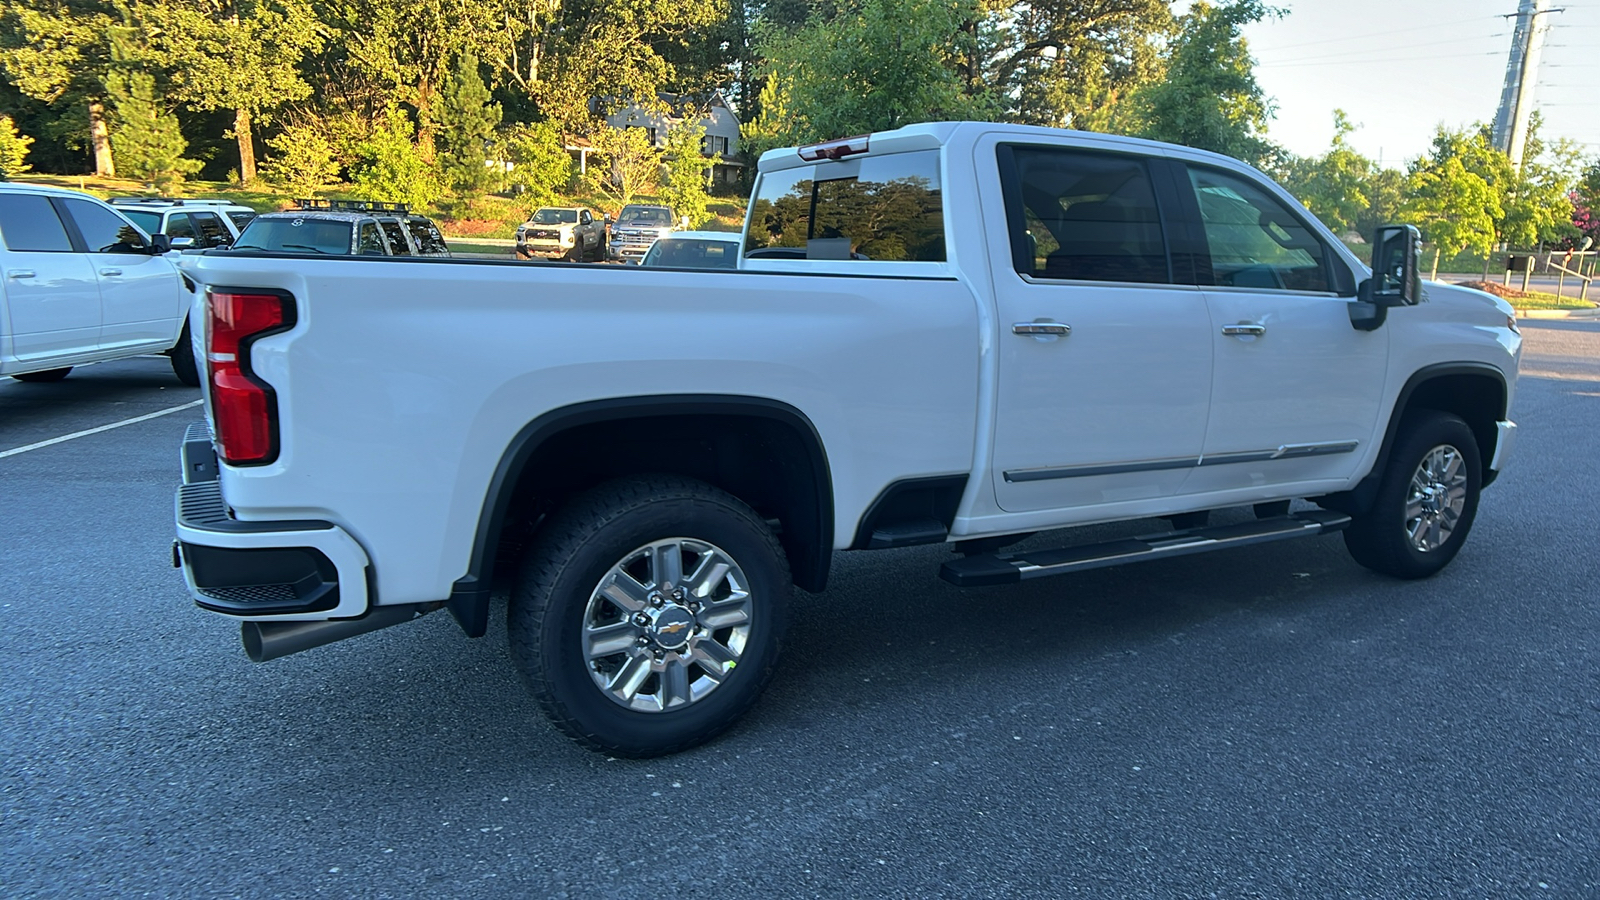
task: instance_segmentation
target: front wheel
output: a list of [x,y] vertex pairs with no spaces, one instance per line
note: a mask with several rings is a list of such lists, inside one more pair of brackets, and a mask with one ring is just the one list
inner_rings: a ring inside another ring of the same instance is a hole
[[582,746],[620,756],[647,757],[676,752],[710,740],[733,724],[756,700],[774,671],[792,587],[783,551],[767,524],[742,501],[710,485],[674,476],[640,476],[609,482],[576,498],[549,521],[528,553],[509,607],[508,626],[511,654],[524,680],[550,719]]
[[1429,410],[1406,421],[1394,445],[1370,511],[1354,519],[1343,535],[1348,549],[1357,562],[1372,570],[1400,578],[1413,579],[1434,575],[1454,558],[1474,523],[1482,481],[1481,456],[1472,430],[1460,417]]
[[73,367],[60,368],[13,375],[11,377],[18,381],[33,383],[49,383],[61,381],[69,374]]

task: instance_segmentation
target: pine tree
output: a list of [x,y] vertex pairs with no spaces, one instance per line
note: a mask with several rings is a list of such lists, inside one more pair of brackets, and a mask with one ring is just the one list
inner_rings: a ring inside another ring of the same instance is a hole
[[502,119],[502,107],[492,101],[490,92],[480,77],[478,61],[474,56],[463,54],[458,59],[451,77],[445,84],[437,108],[437,143],[441,175],[449,188],[459,196],[470,198],[493,189],[503,177],[502,171],[486,164],[496,128]]
[[31,167],[24,162],[34,138],[19,134],[10,116],[0,115],[0,181],[6,181],[17,175],[29,172]]
[[183,158],[188,145],[176,119],[159,101],[153,76],[134,64],[129,29],[115,29],[111,39],[113,65],[105,80],[105,87],[114,104],[111,141],[123,174],[154,185],[162,193],[175,193],[186,175],[197,173],[202,166],[201,161]]

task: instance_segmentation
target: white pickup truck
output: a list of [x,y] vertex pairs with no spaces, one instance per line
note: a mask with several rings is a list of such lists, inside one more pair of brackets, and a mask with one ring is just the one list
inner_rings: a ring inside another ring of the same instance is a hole
[[[996,124],[945,122],[763,155],[737,271],[518,265],[493,261],[331,258],[217,251],[185,255],[181,267],[199,286],[209,417],[185,438],[174,557],[199,605],[240,621],[248,655],[261,661],[449,609],[469,637],[485,634],[492,588],[509,586],[509,637],[515,663],[550,718],[580,743],[612,754],[653,755],[689,747],[722,731],[752,704],[772,674],[793,590],[823,591],[834,552],[945,542],[954,553],[940,575],[957,586],[989,585],[1341,530],[1357,562],[1403,579],[1431,575],[1455,557],[1512,442],[1511,406],[1521,341],[1511,309],[1500,299],[1418,279],[1415,230],[1380,229],[1372,273],[1283,190],[1241,162],[1186,148],[1111,136]],[[1144,538],[1007,553],[1004,547],[1039,530],[1150,518]]]

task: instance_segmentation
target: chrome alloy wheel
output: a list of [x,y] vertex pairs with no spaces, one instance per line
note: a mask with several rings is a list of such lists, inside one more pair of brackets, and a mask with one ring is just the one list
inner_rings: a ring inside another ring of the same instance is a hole
[[1448,542],[1462,515],[1466,502],[1468,479],[1463,455],[1454,445],[1442,444],[1434,447],[1425,455],[1412,477],[1405,507],[1405,527],[1413,548],[1424,553],[1436,550]]
[[610,700],[632,710],[648,712],[671,711],[703,699],[723,683],[734,670],[749,639],[752,614],[748,579],[733,558],[713,544],[689,538],[669,538],[634,549],[608,570],[591,595],[584,613],[582,638],[585,657],[592,680]]

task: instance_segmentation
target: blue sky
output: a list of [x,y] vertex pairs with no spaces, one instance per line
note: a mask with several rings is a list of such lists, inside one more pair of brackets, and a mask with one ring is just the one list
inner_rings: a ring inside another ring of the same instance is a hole
[[[1492,121],[1501,92],[1514,26],[1515,0],[1277,0],[1289,14],[1248,28],[1245,36],[1258,63],[1257,78],[1278,109],[1268,131],[1270,138],[1299,155],[1324,153],[1332,137],[1333,109],[1342,107],[1360,127],[1349,139],[1356,150],[1396,168],[1426,151],[1437,125],[1459,128],[1477,121]],[[1535,103],[1545,117],[1541,135],[1581,141],[1587,158],[1600,157],[1600,0],[1552,0],[1550,6],[1566,9],[1550,16],[1553,26],[1546,39]]]

